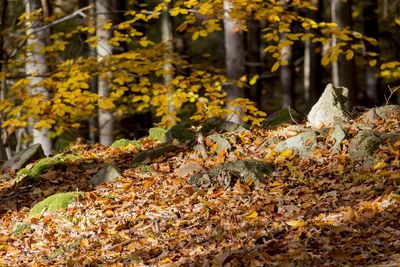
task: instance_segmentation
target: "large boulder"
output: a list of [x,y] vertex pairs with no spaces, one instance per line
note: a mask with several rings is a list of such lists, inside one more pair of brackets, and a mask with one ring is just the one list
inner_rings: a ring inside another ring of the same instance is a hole
[[201,172],[190,177],[188,183],[197,188],[205,188],[215,186],[222,186],[226,188],[232,186],[239,180],[244,183],[252,184],[257,185],[262,183],[266,183],[268,175],[272,173],[273,169],[273,165],[272,164],[257,160],[238,160],[236,161],[230,162],[222,164],[213,169],[209,170],[210,171]]
[[388,120],[392,118],[399,120],[400,120],[400,106],[398,105],[389,105],[385,106],[372,108],[362,116],[362,119],[367,123],[376,123],[381,120],[387,121]]
[[36,144],[31,146],[26,149],[20,151],[11,158],[4,163],[1,168],[2,171],[10,171],[14,172],[19,170],[23,168],[29,163],[33,161],[44,157],[44,152],[41,145],[40,144]]
[[374,130],[370,130],[362,130],[356,134],[356,135],[351,141],[349,145],[349,155],[350,159],[355,160],[364,160],[364,163],[368,165],[370,163],[372,164],[374,159],[373,155],[376,149],[382,144],[386,141],[393,144],[400,140],[400,134],[396,133],[386,132],[382,132]]
[[348,89],[344,87],[335,87],[331,84],[328,84],[320,98],[316,104],[312,108],[307,117],[308,120],[313,127],[331,126],[335,125],[339,121],[347,121],[348,117],[348,113],[344,105],[347,100],[348,96]]
[[303,132],[293,137],[291,137],[277,144],[275,148],[275,151],[280,153],[288,149],[291,149],[295,154],[299,154],[301,156],[306,156],[310,154],[316,148],[317,144],[317,135],[316,133],[312,131],[307,131],[309,132]]
[[349,155],[350,159],[355,160],[361,160],[372,157],[373,153],[379,146],[384,140],[380,132],[372,130],[363,130],[358,133],[352,140],[349,145]]
[[115,166],[111,164],[105,164],[90,180],[90,184],[95,185],[112,182],[116,180],[117,178],[122,176],[119,169]]

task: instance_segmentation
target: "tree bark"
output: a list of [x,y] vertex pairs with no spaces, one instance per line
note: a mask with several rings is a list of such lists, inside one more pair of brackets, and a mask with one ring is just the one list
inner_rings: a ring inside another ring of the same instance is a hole
[[[229,1],[224,1],[224,19],[225,55],[226,69],[227,77],[232,80],[237,80],[244,75],[245,69],[245,49],[243,43],[243,33],[235,21],[230,17],[229,13],[232,8],[232,3]],[[227,96],[228,100],[232,100],[244,97],[244,92],[239,88],[233,84],[226,85]],[[237,123],[241,121],[240,116],[241,110],[237,110],[237,108],[227,105],[227,108],[232,110],[234,114],[228,116],[227,120]]]
[[[251,80],[255,75],[261,76],[262,68],[263,65],[261,61],[261,41],[260,36],[261,32],[259,22],[255,20],[247,20],[247,26],[248,30],[246,34],[246,42],[247,46],[246,49],[247,53],[246,66],[246,73]],[[260,109],[261,107],[261,101],[262,89],[261,84],[258,79],[254,85],[250,85],[247,96],[251,100],[255,102]]]
[[[376,67],[371,67],[367,64],[365,72],[365,92],[368,104],[371,105],[376,105],[381,104],[384,99],[383,90],[379,90],[380,88],[379,69]],[[364,24],[364,35],[374,38],[379,41],[379,25],[378,16],[377,12],[378,6],[377,0],[367,0],[365,4],[363,12]],[[379,46],[375,46],[365,43],[367,52],[371,52],[380,53]]]
[[[280,80],[282,99],[282,108],[290,107],[294,108],[295,102],[294,100],[295,96],[295,83],[294,85],[295,77],[293,59],[293,45],[284,47],[281,51],[281,61],[286,61],[289,63],[284,66],[282,65],[280,69]],[[286,38],[283,35],[282,38]]]
[[167,74],[164,77],[164,85],[169,89],[168,96],[168,115],[169,121],[171,125],[167,125],[172,127],[176,122],[175,120],[176,112],[172,99],[174,94],[173,89],[171,85],[173,77],[173,67],[171,61],[171,56],[173,52],[173,42],[172,44],[173,37],[172,24],[171,17],[169,13],[169,6],[167,2],[167,9],[161,13],[161,33],[162,41],[167,47],[167,51],[164,57],[166,61],[164,68]]
[[[111,37],[111,31],[109,30],[103,29],[103,25],[109,22],[111,18],[109,14],[109,10],[111,6],[111,0],[96,0],[96,35],[98,43],[96,49],[98,62],[102,63],[105,59],[107,57],[112,54],[112,46],[108,44],[108,41]],[[111,145],[113,141],[113,136],[114,120],[113,115],[111,110],[99,109],[98,115],[99,133],[99,143],[106,145]],[[107,73],[101,73],[98,78],[98,93],[101,98],[105,98],[109,97],[110,93],[110,88],[106,77]]]
[[[357,100],[356,70],[354,58],[351,60],[346,60],[345,55],[340,55],[338,61],[332,63],[333,71],[333,82],[334,86],[343,86],[349,88],[349,101],[345,104],[350,111],[352,107]],[[331,2],[332,22],[336,23],[340,28],[348,27],[352,28],[352,13],[351,15],[352,0],[332,0]],[[334,36],[334,44],[336,39]]]
[[[7,58],[4,48],[5,48],[4,43],[4,32],[6,28],[7,14],[8,0],[3,0],[0,5],[0,39],[0,72],[4,72],[3,66],[3,62],[8,59]],[[0,160],[7,160],[7,154],[5,148],[4,140],[5,135],[3,135],[4,131],[4,130],[1,129],[0,134]],[[5,100],[6,92],[6,78],[4,77],[0,82],[0,100]]]
[[[321,65],[321,61],[322,45],[319,43],[312,43],[309,38],[305,43],[304,64],[304,88],[306,104],[308,111],[317,102],[323,91],[322,85],[323,75],[323,69]],[[322,19],[323,1],[319,0],[316,4],[317,10],[310,12],[310,18],[320,22]]]
[[[41,95],[45,99],[49,99],[49,92],[42,86],[38,86],[37,84],[43,81],[48,71],[48,63],[45,54],[41,51],[46,45],[46,31],[39,31],[33,34],[34,31],[41,26],[41,22],[37,20],[36,21],[28,22],[27,35],[28,35],[27,46],[31,48],[31,49],[27,51],[27,61],[25,67],[26,74],[30,82],[31,92],[30,92],[32,96]],[[52,143],[50,138],[48,129],[33,129],[33,144],[40,143],[46,155],[52,154]],[[25,2],[27,12],[33,12],[41,8],[42,8],[40,0],[29,0]],[[34,118],[30,122],[35,123]]]

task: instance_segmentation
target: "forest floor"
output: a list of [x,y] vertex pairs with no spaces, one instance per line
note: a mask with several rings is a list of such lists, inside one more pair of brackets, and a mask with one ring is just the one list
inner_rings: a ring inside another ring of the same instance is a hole
[[[313,154],[303,158],[287,153],[275,153],[272,147],[262,147],[263,143],[278,129],[254,130],[239,134],[233,132],[233,150],[241,153],[222,154],[211,153],[211,145],[207,147],[209,154],[207,160],[201,157],[188,145],[184,150],[167,154],[147,164],[132,168],[131,162],[137,151],[151,149],[158,143],[147,139],[140,140],[142,147],[110,148],[102,146],[75,145],[71,153],[82,157],[66,166],[47,171],[36,184],[22,186],[15,188],[8,182],[0,183],[0,266],[147,266],[224,266],[336,266],[341,265],[360,266],[398,266],[400,262],[400,142],[390,145],[381,145],[374,154],[375,163],[369,166],[350,160],[347,153],[348,143],[356,133],[350,130],[350,136],[342,142],[342,153],[334,155],[330,151],[327,143],[320,142]],[[255,186],[238,182],[230,188],[215,187],[197,191],[187,183],[189,177],[178,177],[175,170],[189,162],[199,163],[206,169],[237,158],[242,159],[257,159],[272,163],[275,167],[266,184]],[[81,190],[85,194],[67,208],[59,212],[28,217],[29,208],[46,197],[55,193]],[[123,176],[115,182],[90,187],[87,182],[99,168],[97,163],[115,163],[122,171]],[[380,125],[381,129],[387,130],[394,125]]]

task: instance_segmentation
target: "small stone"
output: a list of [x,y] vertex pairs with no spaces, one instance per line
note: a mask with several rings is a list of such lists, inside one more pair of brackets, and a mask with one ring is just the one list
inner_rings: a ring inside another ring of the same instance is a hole
[[336,154],[340,153],[341,149],[341,143],[346,137],[346,133],[343,128],[339,125],[336,125],[333,132],[330,135],[331,138],[335,140],[335,144],[332,146],[331,151],[332,153]]
[[275,151],[280,153],[290,148],[293,152],[298,154],[303,157],[309,155],[316,148],[317,144],[316,137],[317,137],[316,133],[312,131],[307,131],[309,132],[304,132],[297,135],[293,137],[287,139],[277,144],[275,148]]
[[207,136],[207,140],[208,139],[212,141],[217,145],[216,152],[219,153],[224,150],[228,151],[231,149],[231,145],[229,142],[223,135],[219,134],[215,134]]
[[175,174],[179,177],[185,177],[199,171],[203,170],[203,166],[201,164],[194,162],[189,162],[182,165],[176,170]]
[[135,167],[141,164],[147,164],[156,159],[171,152],[174,152],[180,150],[181,148],[177,146],[173,145],[161,145],[151,150],[148,150],[137,153],[132,162],[133,167]]
[[111,164],[105,164],[90,180],[90,184],[95,185],[97,185],[105,183],[114,182],[117,178],[122,176],[119,169],[113,165]]
[[14,172],[19,170],[23,168],[29,163],[33,161],[44,157],[44,153],[42,148],[40,144],[36,144],[31,146],[26,149],[20,151],[11,158],[4,163],[1,168],[2,171],[8,170]]

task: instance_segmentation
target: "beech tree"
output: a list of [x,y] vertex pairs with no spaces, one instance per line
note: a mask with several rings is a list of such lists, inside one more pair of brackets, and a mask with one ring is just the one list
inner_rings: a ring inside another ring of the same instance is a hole
[[[111,0],[96,0],[96,22],[97,52],[97,58],[99,62],[104,64],[112,53],[113,48],[109,43],[112,34],[110,29],[111,27],[111,19],[110,14]],[[104,108],[100,108],[98,114],[99,136],[99,143],[106,145],[111,145],[113,141],[113,136],[114,122],[112,110]],[[110,73],[103,70],[99,71],[98,84],[98,93],[101,98],[107,98],[110,94],[110,87],[108,83],[108,80]],[[100,64],[101,69],[102,64]]]
[[[41,96],[39,97],[45,100],[50,99],[50,94],[42,84],[48,72],[48,64],[45,52],[46,42],[46,30],[40,30],[39,27],[43,26],[43,8],[40,0],[29,0],[25,2],[26,11],[33,16],[32,20],[27,22],[27,52],[26,54],[27,60],[25,64],[26,74],[29,80],[30,92],[31,96]],[[33,136],[33,143],[40,143],[46,155],[52,154],[52,143],[49,134],[49,129],[45,127],[41,128],[38,127],[36,118],[32,117],[31,120]]]
[[[245,67],[245,53],[243,33],[239,23],[232,19],[230,13],[232,9],[232,3],[228,0],[223,2],[224,8],[224,19],[225,55],[226,69],[227,77],[232,80],[238,80],[244,75]],[[226,86],[227,96],[229,100],[233,100],[239,98],[243,98],[244,94],[243,90],[239,88],[230,80],[229,85]],[[228,104],[228,108],[234,112],[228,115],[228,120],[234,122],[240,122],[240,115],[241,111],[239,106],[234,107]]]

